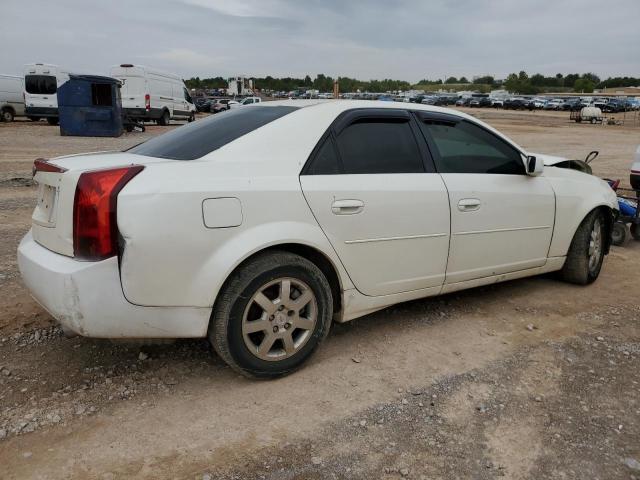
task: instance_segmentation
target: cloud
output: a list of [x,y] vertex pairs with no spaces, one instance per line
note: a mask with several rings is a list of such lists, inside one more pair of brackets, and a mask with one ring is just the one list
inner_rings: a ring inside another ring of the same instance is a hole
[[221,68],[225,59],[224,57],[208,55],[184,48],[171,48],[171,49],[141,57],[141,59],[158,60],[165,64],[173,65],[184,70],[196,70],[204,68],[209,68],[213,70]]
[[388,77],[416,81],[423,78],[485,74],[503,77],[511,72],[523,70],[547,74],[593,71],[601,76],[618,75],[640,75],[640,57],[637,53],[640,36],[637,22],[640,17],[640,0],[619,0],[603,14],[600,0],[406,0],[152,0],[93,2],[82,0],[30,0],[29,5],[29,35],[25,34],[25,8],[22,0],[0,0],[0,17],[4,20],[0,33],[0,44],[7,47],[0,50],[1,73],[21,73],[23,64],[36,61],[58,64],[75,71],[106,74],[111,65],[129,62],[146,64],[187,77],[231,76],[239,73],[254,76],[301,76],[321,73],[366,79]]

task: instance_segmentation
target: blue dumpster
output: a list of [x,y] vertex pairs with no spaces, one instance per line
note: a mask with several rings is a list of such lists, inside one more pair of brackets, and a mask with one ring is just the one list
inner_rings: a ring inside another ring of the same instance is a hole
[[89,75],[70,75],[69,80],[58,87],[57,93],[60,131],[61,135],[74,136],[119,137],[123,131],[123,117],[120,93],[121,82],[115,78]]

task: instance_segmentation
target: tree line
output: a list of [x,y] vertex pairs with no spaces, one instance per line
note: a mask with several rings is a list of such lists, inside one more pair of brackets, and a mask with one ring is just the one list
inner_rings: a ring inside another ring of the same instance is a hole
[[[524,70],[517,73],[512,73],[503,81],[497,81],[493,75],[477,76],[470,81],[464,76],[457,78],[453,76],[442,79],[431,80],[426,78],[413,85],[409,82],[400,80],[389,79],[365,81],[347,77],[338,77],[339,88],[341,92],[354,92],[358,90],[375,93],[402,90],[408,90],[417,85],[445,85],[461,84],[478,85],[504,88],[512,92],[523,94],[534,94],[553,89],[572,90],[576,92],[591,93],[595,89],[635,86],[640,86],[640,78],[632,77],[610,77],[602,81],[599,76],[591,72],[566,74],[559,73],[553,76],[546,76],[539,73],[529,76]],[[323,92],[332,92],[335,78],[319,73],[313,80],[308,74],[303,78],[286,77],[280,78],[270,76],[253,78],[254,87],[260,90],[285,91],[287,92],[299,89],[314,89]],[[203,78],[195,77],[184,81],[188,88],[221,89],[227,87],[227,80],[222,77]]]

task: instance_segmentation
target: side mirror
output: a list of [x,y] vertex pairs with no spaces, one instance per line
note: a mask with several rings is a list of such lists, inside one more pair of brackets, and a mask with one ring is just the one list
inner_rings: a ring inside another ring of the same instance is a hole
[[526,161],[526,165],[527,175],[532,176],[538,176],[543,172],[544,166],[544,162],[541,160],[537,160],[536,156],[527,156]]

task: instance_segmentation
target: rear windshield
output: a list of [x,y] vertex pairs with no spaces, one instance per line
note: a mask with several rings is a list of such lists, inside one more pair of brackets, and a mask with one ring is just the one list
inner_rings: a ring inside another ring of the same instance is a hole
[[201,157],[233,141],[242,136],[292,112],[300,107],[286,106],[266,106],[264,107],[243,107],[214,115],[204,119],[194,122],[149,140],[130,149],[129,153],[161,158],[180,160],[193,160]]
[[56,76],[47,75],[25,75],[25,89],[28,94],[55,94],[57,90]]

